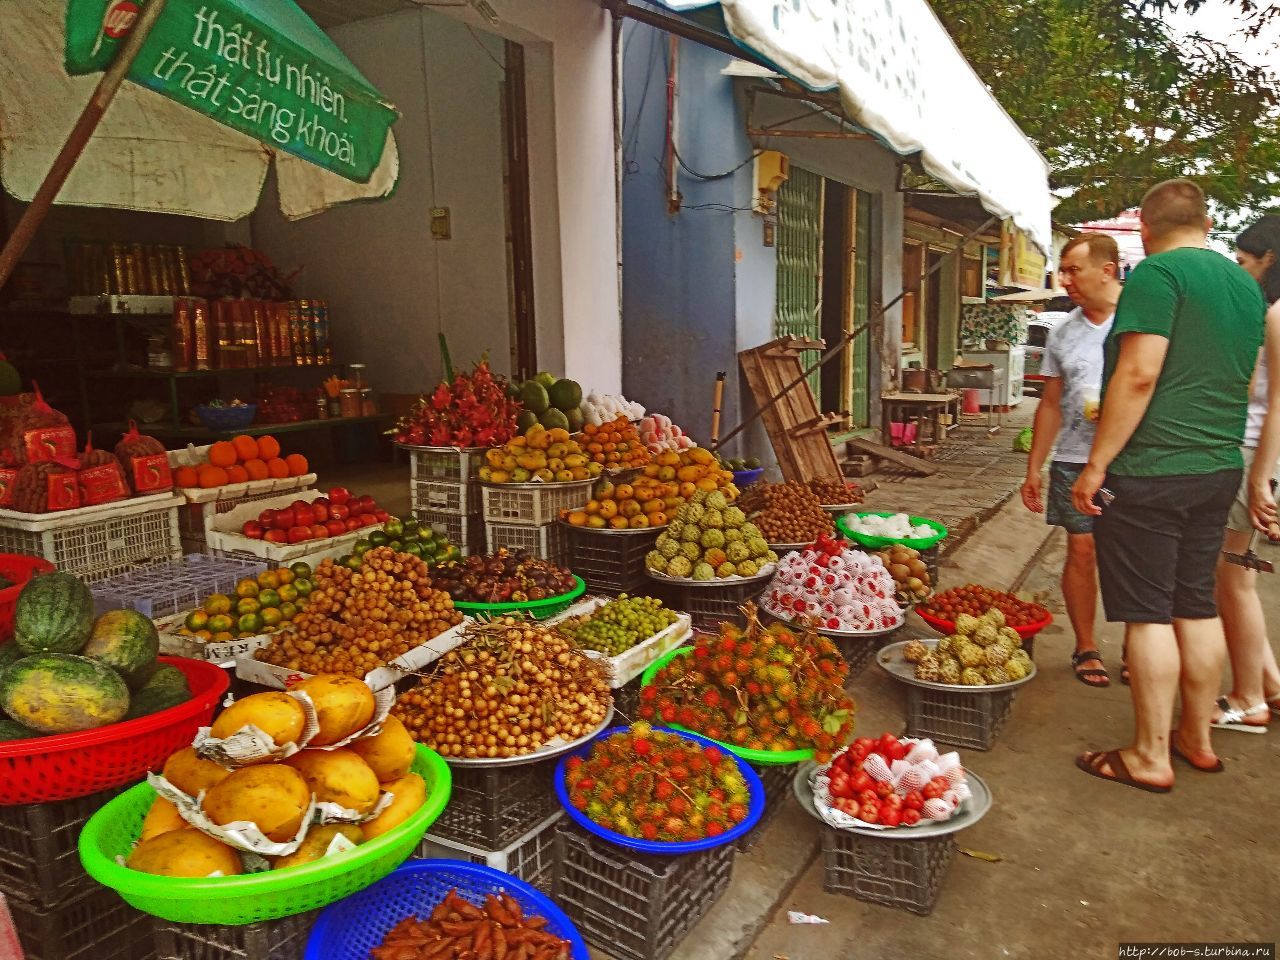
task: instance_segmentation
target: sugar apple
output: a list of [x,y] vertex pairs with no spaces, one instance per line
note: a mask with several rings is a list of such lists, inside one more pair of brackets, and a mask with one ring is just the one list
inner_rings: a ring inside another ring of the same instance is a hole
[[992,647],[1003,649],[1007,655],[1006,660],[1014,654],[1020,647],[1013,643],[1006,638],[1002,637]]
[[664,534],[659,540],[657,544],[658,551],[668,560],[680,555],[681,544],[678,540]]
[[923,658],[916,663],[915,670],[915,679],[923,681],[936,683],[940,681],[940,668],[937,659],[930,654],[926,654]]
[[668,560],[660,551],[655,550],[649,552],[645,558],[645,565],[647,569],[660,573],[666,573]]
[[949,654],[952,652],[954,641],[953,636],[947,636],[940,639],[935,646],[935,653],[940,656]]
[[961,635],[966,636],[971,636],[978,627],[979,623],[978,619],[969,614],[962,613],[957,616],[955,624],[956,632]]
[[702,554],[701,544],[695,541],[693,542],[685,542],[680,544],[680,554],[692,562],[695,562],[701,558]]
[[1029,673],[1032,662],[1031,658],[1022,648],[1013,653],[1007,663],[1017,663],[1021,665],[1025,672]]
[[1007,662],[1009,658],[1009,652],[1004,647],[997,643],[985,648],[984,653],[984,659],[987,666],[1000,666]]
[[738,574],[737,566],[732,562],[726,561],[715,570],[717,578],[725,578],[734,576]]
[[699,543],[701,538],[702,530],[696,525],[690,524],[683,529],[680,535],[681,541],[685,543]]
[[705,505],[705,503],[708,498],[707,491],[699,489],[695,491],[695,492],[691,500],[692,503],[700,505]]
[[699,562],[693,569],[692,576],[694,580],[701,581],[709,581],[715,579],[715,570],[708,564],[704,562]]
[[702,521],[703,528],[711,528],[720,529],[725,526],[723,512],[717,509],[709,508],[705,510]]
[[757,559],[765,558],[769,552],[768,544],[762,539],[758,537],[752,537],[747,540],[747,546],[752,558]]
[[704,530],[699,541],[705,550],[718,549],[723,547],[725,543],[723,534],[720,529],[710,528]]
[[986,647],[993,645],[999,638],[996,628],[992,625],[988,623],[979,626],[974,632],[973,639],[979,646]]
[[987,666],[983,671],[983,675],[988,684],[1001,684],[1009,682],[1010,678],[1003,666]]
[[756,576],[759,572],[759,568],[756,562],[750,559],[746,559],[736,563],[739,575],[745,577],[749,577]]
[[1028,670],[1023,660],[1012,658],[1003,665],[1004,672],[1008,675],[1010,681],[1023,680],[1028,674]]
[[680,508],[677,518],[687,524],[697,526],[702,522],[705,512],[704,508],[701,503],[695,500],[686,504]]
[[771,549],[767,549],[765,557],[768,563],[777,563],[779,559],[779,555]]
[[741,529],[744,538],[749,541],[755,538],[763,539],[761,532],[755,524],[748,521],[742,525]]
[[733,506],[728,506],[723,512],[725,527],[736,529],[742,527],[746,520],[746,515],[739,507]]
[[974,686],[986,685],[986,681],[982,673],[977,668],[966,668],[961,673],[960,681],[961,685]]
[[706,497],[706,506],[710,509],[721,511],[725,510],[728,505],[728,501],[723,493],[719,490],[715,490],[708,493]]
[[749,559],[750,555],[749,551],[744,543],[740,541],[729,541],[726,536],[725,550],[729,561],[736,564]]
[[1002,626],[998,631],[1001,638],[1009,640],[1016,646],[1021,646],[1022,642],[1022,638],[1014,628],[1007,626]]
[[693,568],[692,560],[686,556],[679,556],[669,561],[667,565],[666,572],[669,576],[680,578],[687,578],[691,575]]
[[982,648],[973,643],[967,641],[959,646],[958,654],[958,658],[963,667],[968,668],[972,668],[977,667],[985,663],[984,653]]
[[924,660],[930,653],[929,649],[923,642],[918,639],[912,639],[906,643],[903,649],[903,657],[906,661],[917,664]]
[[961,679],[962,669],[958,662],[952,658],[947,658],[941,662],[939,670],[940,682],[948,684],[959,684]]
[[985,612],[982,619],[998,628],[1006,626],[1006,619],[1004,613],[996,607],[992,607]]
[[745,542],[745,538],[741,529],[729,527],[724,530],[726,542]]

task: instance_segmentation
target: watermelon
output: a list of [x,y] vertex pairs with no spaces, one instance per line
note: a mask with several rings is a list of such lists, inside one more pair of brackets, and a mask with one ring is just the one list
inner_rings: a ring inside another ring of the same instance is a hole
[[9,741],[33,738],[40,735],[4,715],[0,715],[0,743]]
[[149,618],[134,610],[115,610],[104,614],[95,621],[88,642],[80,651],[81,655],[101,661],[121,675],[131,690],[140,690],[150,677],[159,649],[159,637],[157,629]]
[[161,663],[156,669],[144,686],[133,695],[126,719],[133,719],[161,711],[191,700],[191,693],[185,674],[175,666]]
[[7,642],[0,645],[0,674],[8,666],[12,663],[23,658],[26,654],[13,642]]
[[119,675],[101,662],[85,657],[59,653],[43,653],[26,657],[12,664],[0,678],[0,710],[24,726],[43,734],[65,733],[95,728],[118,722],[125,716],[129,706],[128,688]]
[[23,652],[30,654],[47,652],[56,653],[77,653],[83,648],[92,631],[94,606],[92,595],[87,585],[72,575],[56,571],[34,577],[25,585],[16,602],[14,621],[14,639]]

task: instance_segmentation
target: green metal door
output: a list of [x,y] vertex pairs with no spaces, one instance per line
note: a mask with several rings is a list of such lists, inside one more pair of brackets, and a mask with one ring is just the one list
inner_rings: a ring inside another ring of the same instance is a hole
[[[855,211],[853,260],[852,319],[853,329],[857,330],[867,323],[871,313],[872,215],[872,194],[857,190]],[[850,400],[850,413],[854,427],[864,427],[870,425],[870,399],[869,395],[871,331],[869,325],[853,340],[850,361],[851,368],[852,394]]]
[[[778,192],[777,259],[777,277],[775,335],[814,339],[820,338],[822,239],[823,177],[791,164],[788,177]],[[806,368],[818,359],[818,351],[806,351],[800,359]],[[815,398],[819,398],[820,388],[819,374],[816,370],[809,379]]]

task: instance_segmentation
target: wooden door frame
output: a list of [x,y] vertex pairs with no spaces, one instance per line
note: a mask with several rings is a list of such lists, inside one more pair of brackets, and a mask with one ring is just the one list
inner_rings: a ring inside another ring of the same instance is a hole
[[507,189],[507,215],[509,254],[509,283],[511,311],[511,366],[513,377],[522,379],[533,376],[538,370],[531,213],[530,162],[528,140],[528,112],[524,49],[520,43],[508,40],[505,44],[505,80],[502,85],[502,113]]

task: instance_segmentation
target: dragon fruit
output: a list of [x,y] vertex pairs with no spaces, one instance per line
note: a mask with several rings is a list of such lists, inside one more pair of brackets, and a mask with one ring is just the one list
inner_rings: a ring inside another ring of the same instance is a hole
[[389,433],[397,443],[414,446],[494,447],[504,444],[517,434],[516,419],[521,407],[518,401],[508,396],[506,378],[492,373],[486,360],[481,359],[470,373],[459,372],[451,383],[444,381],[428,396],[423,396],[416,402],[408,415],[399,419]]

